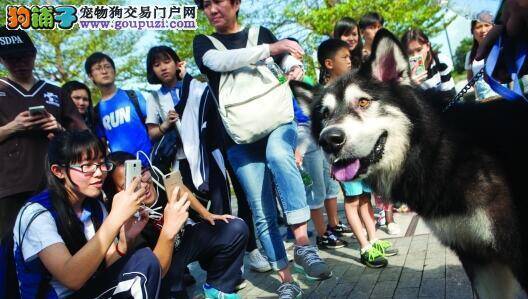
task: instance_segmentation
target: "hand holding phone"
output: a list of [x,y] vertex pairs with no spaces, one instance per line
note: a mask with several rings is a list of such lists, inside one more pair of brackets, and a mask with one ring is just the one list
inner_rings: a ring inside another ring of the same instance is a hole
[[[126,189],[131,185],[132,181],[135,177],[141,178],[141,160],[126,160],[124,164],[125,168],[125,189]],[[138,187],[139,189],[139,184]]]
[[42,105],[38,106],[32,106],[28,108],[29,114],[31,116],[40,116],[45,117],[47,113],[44,106]]
[[425,65],[422,55],[417,55],[409,58],[409,61],[411,70],[413,77],[416,77],[421,75],[426,72]]
[[172,197],[173,190],[177,187],[179,187],[183,186],[183,182],[181,174],[179,171],[174,171],[168,174],[167,174],[163,177],[163,181],[167,195],[168,199]]

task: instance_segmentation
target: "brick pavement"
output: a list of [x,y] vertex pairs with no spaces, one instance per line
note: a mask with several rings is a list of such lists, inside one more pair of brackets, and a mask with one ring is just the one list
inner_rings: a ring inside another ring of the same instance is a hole
[[[293,274],[302,287],[304,294],[303,298],[433,298],[473,298],[472,290],[466,275],[457,257],[448,249],[443,246],[431,233],[425,234],[389,239],[400,252],[397,256],[389,257],[389,265],[383,269],[371,269],[364,266],[359,262],[359,246],[352,238],[348,247],[329,251],[320,251],[322,256],[332,268],[334,274],[332,278],[321,282],[308,281],[299,275]],[[276,298],[275,291],[279,285],[278,275],[270,273],[254,273],[246,269],[247,287],[238,293],[244,298]],[[191,297],[200,298],[200,287],[205,278],[205,274],[197,265],[192,264],[192,273],[198,278],[199,283],[188,290]],[[293,254],[290,247],[289,252]]]

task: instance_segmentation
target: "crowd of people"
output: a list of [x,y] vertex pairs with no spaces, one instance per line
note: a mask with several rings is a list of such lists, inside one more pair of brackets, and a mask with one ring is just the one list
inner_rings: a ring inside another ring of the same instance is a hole
[[[364,181],[345,181],[343,170],[330,165],[318,143],[311,135],[311,119],[303,113],[286,82],[294,79],[310,84],[327,85],[368,61],[376,32],[385,25],[381,13],[368,13],[357,21],[346,16],[335,24],[333,36],[317,47],[318,81],[306,75],[303,63],[304,50],[294,38],[279,39],[266,27],[243,27],[238,20],[240,0],[202,0],[196,2],[214,28],[212,35],[196,35],[193,44],[193,55],[200,72],[208,79],[205,83],[187,74],[186,64],[170,46],[153,46],[146,57],[147,82],[161,85],[157,91],[122,90],[116,83],[116,65],[109,55],[97,51],[86,58],[84,72],[101,94],[96,104],[87,85],[77,81],[66,82],[61,88],[34,77],[34,67],[38,51],[25,31],[0,30],[0,34],[16,42],[0,45],[0,60],[9,75],[0,79],[0,225],[0,287],[7,298],[83,298],[120,296],[162,298],[187,298],[186,286],[196,283],[186,266],[196,260],[208,274],[203,289],[206,298],[239,298],[236,292],[244,287],[244,256],[251,270],[260,272],[277,271],[281,282],[277,292],[279,298],[299,298],[303,292],[293,277],[291,266],[311,280],[325,280],[332,276],[331,269],[317,251],[347,247],[346,237],[355,237],[359,244],[360,261],[370,268],[386,267],[390,257],[399,253],[391,243],[376,236],[376,227],[384,226],[391,236],[402,233],[392,214],[396,208],[372,192]],[[434,50],[426,34],[421,29],[411,28],[402,35],[401,44],[411,62],[412,83],[426,92],[439,92],[450,98],[456,95],[450,59]],[[478,47],[493,26],[493,15],[483,11],[470,24],[475,44],[465,60],[469,79],[482,67],[483,61],[476,60]],[[125,160],[141,160],[141,175],[126,185]],[[476,100],[486,101],[497,97],[483,80],[475,85]],[[285,222],[294,242],[293,257],[289,257],[279,227]],[[181,184],[170,192],[164,186],[165,175],[181,173]],[[344,194],[345,225],[338,216],[338,194]],[[237,218],[231,214],[231,187],[235,192],[238,208]],[[311,219],[315,230],[315,245],[311,240],[308,225]]]

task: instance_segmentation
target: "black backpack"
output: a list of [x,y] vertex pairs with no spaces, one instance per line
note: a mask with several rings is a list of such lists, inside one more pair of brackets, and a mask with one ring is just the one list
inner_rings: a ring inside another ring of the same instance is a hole
[[[158,168],[162,173],[166,174],[170,172],[177,153],[178,148],[183,147],[182,142],[178,131],[175,127],[171,127],[153,146],[150,155],[151,163]],[[161,112],[161,107],[158,94],[156,91],[150,91],[157,105]]]

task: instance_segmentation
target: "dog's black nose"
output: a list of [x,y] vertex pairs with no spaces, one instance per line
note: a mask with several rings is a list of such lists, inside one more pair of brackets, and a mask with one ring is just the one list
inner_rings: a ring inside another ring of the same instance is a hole
[[344,131],[338,128],[331,128],[326,130],[321,134],[319,139],[319,143],[324,150],[329,153],[337,153],[344,145],[346,140],[346,136]]

